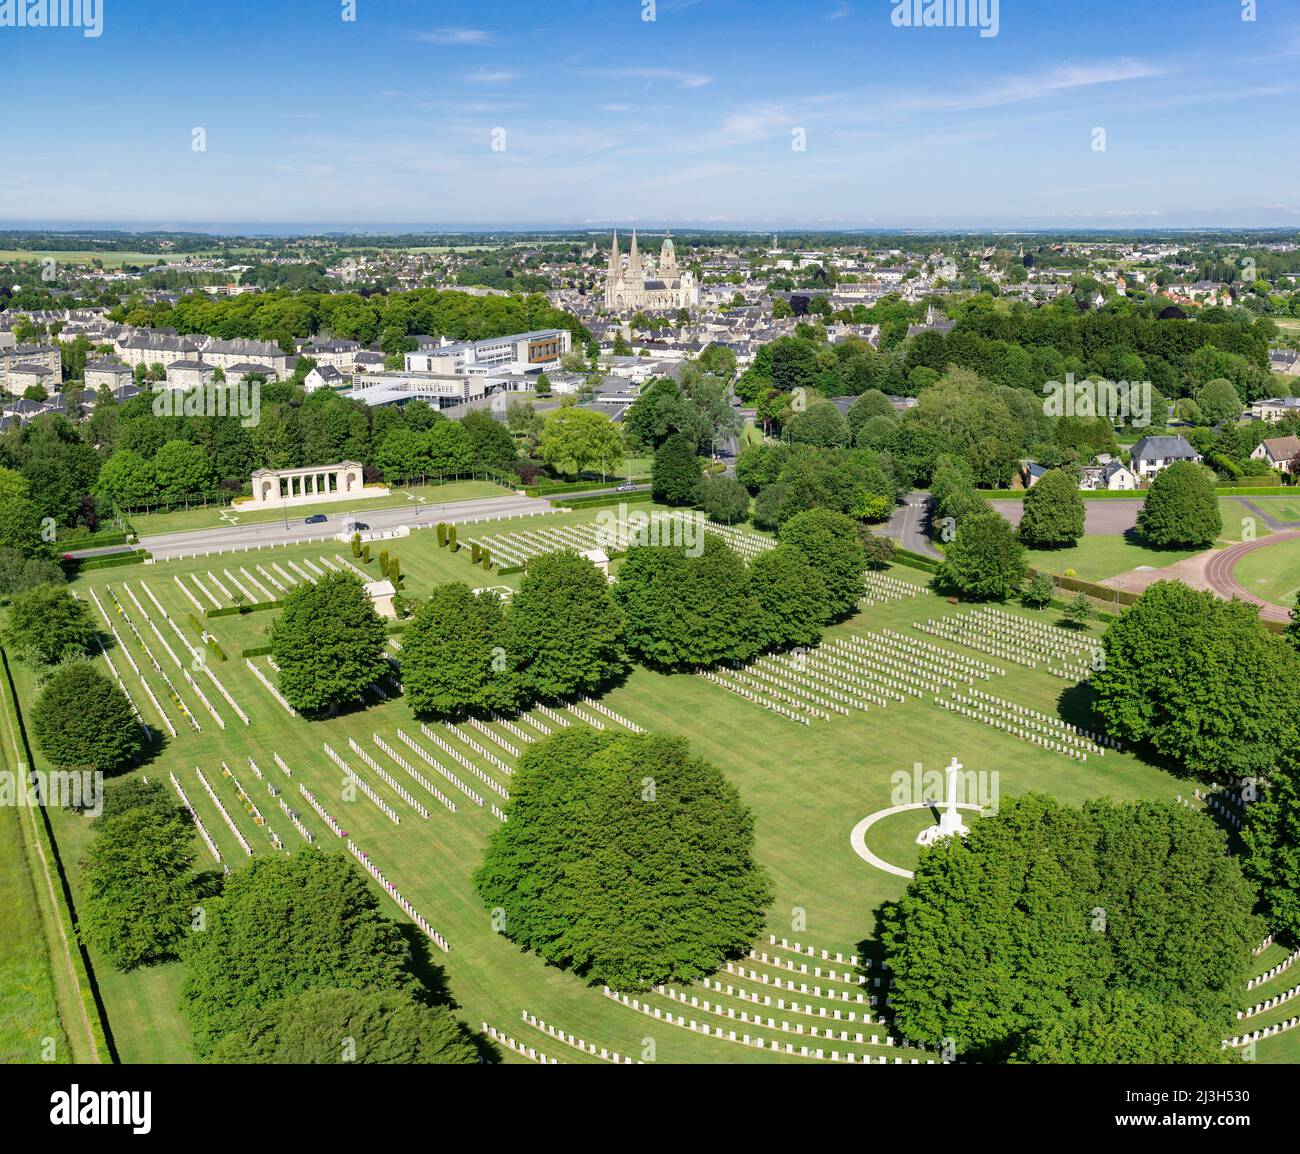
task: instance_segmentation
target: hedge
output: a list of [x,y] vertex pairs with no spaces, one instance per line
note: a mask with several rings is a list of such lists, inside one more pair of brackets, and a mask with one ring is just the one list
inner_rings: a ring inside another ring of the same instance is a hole
[[206,635],[204,639],[206,647],[222,662],[226,661],[227,657],[225,652],[215,638],[210,635]]
[[937,572],[941,560],[925,556],[897,546],[892,555],[892,561],[906,565],[910,567],[930,572]]
[[126,544],[128,540],[129,534],[122,531],[115,530],[111,532],[99,532],[68,537],[58,539],[58,545],[69,551],[79,549],[103,547]]
[[[33,821],[46,862],[52,865],[58,878],[55,906],[68,947],[77,987],[95,1050],[101,1062],[107,1064],[116,1061],[116,1055],[109,1041],[105,1014],[91,976],[89,961],[78,932],[70,885],[54,839],[46,806],[39,806],[34,809],[40,816]],[[18,706],[18,697],[6,653],[0,646],[0,662],[3,666],[4,683],[0,688],[0,696],[4,697],[6,712],[20,745],[20,757],[25,757],[28,767],[36,768],[23,718]]]
[[270,645],[264,645],[242,650],[240,654],[241,658],[248,658],[272,655],[272,648]]
[[150,559],[152,555],[148,551],[140,549],[128,552],[112,554],[83,561],[64,562],[65,567],[73,567],[75,572],[79,572],[138,564]]
[[209,618],[235,615],[245,612],[254,612],[282,607],[285,603],[283,599],[264,602],[246,603],[242,606],[223,607],[204,611],[204,615]]
[[1030,568],[1028,572],[1031,577],[1043,572],[1052,579],[1057,586],[1075,592],[1082,592],[1098,600],[1105,601],[1115,604],[1130,605],[1137,601],[1141,595],[1130,591],[1118,590],[1078,578],[1067,577]]
[[591,496],[572,499],[564,501],[564,507],[572,509],[601,506],[608,506],[629,503],[647,503],[653,501],[653,494],[650,490],[646,489],[628,493],[616,494],[598,494]]
[[[1236,485],[1220,480],[1216,482],[1214,490],[1217,496],[1300,496],[1300,486],[1264,486]],[[1150,489],[1124,491],[1094,490],[1078,490],[1080,497],[1087,500],[1121,499],[1144,500]],[[979,496],[986,499],[1009,500],[1023,500],[1028,490],[975,490]],[[1244,482],[1253,478],[1242,478]]]

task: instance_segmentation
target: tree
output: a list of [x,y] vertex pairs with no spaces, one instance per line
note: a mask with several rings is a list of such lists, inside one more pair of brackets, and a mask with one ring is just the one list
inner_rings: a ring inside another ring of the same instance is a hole
[[622,439],[618,428],[605,414],[571,406],[559,410],[547,418],[541,430],[539,452],[542,459],[554,472],[573,477],[584,471],[616,472],[621,466],[623,458]]
[[1123,1065],[1218,1064],[1235,1060],[1231,1051],[1224,1048],[1218,1032],[1193,1012],[1126,989],[1117,989],[1033,1023],[1019,1041],[1011,1062],[1033,1064]]
[[679,433],[668,437],[655,453],[652,466],[652,495],[657,502],[677,506],[694,503],[701,474],[701,467],[692,442],[685,436]]
[[1053,469],[1046,472],[1024,497],[1024,511],[1019,527],[1019,539],[1030,548],[1055,548],[1073,546],[1084,534],[1085,510],[1083,499],[1072,477],[1061,469]]
[[532,559],[506,615],[506,650],[520,677],[521,691],[527,699],[555,700],[579,692],[593,692],[626,668],[623,613],[614,602],[605,576],[587,559],[570,552],[557,552]]
[[1240,834],[1244,852],[1242,862],[1244,872],[1256,885],[1267,922],[1275,933],[1295,939],[1300,936],[1300,857],[1295,849],[1300,843],[1300,759],[1292,746],[1284,750],[1266,785],[1248,806],[1245,824]]
[[272,655],[279,668],[279,686],[287,701],[303,712],[337,711],[339,704],[361,698],[365,690],[390,671],[384,653],[387,638],[385,627],[361,581],[352,573],[330,573],[314,584],[305,584],[292,590],[285,599],[283,610],[271,628]]
[[824,448],[845,447],[852,441],[852,433],[848,424],[835,405],[827,400],[811,404],[805,411],[795,412],[788,424],[789,437],[792,443],[805,443]]
[[696,556],[683,549],[650,545],[633,547],[625,560],[613,596],[625,614],[628,648],[650,665],[665,668],[695,668],[712,666],[721,661],[742,662],[753,654],[756,609],[750,598],[749,575],[743,559],[716,536],[703,533],[702,549]]
[[61,769],[90,770],[110,774],[129,764],[142,751],[142,735],[130,704],[120,688],[88,663],[79,662],[60,667],[46,682],[32,710],[32,729],[39,749],[49,762]]
[[756,650],[784,649],[793,646],[815,647],[822,638],[822,623],[829,619],[826,586],[806,554],[794,545],[783,543],[756,556],[750,563],[749,591],[756,608]]
[[1019,590],[1027,573],[1025,551],[1009,523],[994,511],[990,510],[971,514],[958,524],[955,535],[937,572],[936,581],[941,588],[971,599],[1004,601]]
[[1086,593],[1079,592],[1067,602],[1064,612],[1064,619],[1067,623],[1076,628],[1082,628],[1097,618],[1098,611]]
[[537,379],[535,388],[536,394],[539,398],[549,397],[551,394],[552,386],[549,378],[545,372],[540,372]]
[[28,558],[16,549],[0,547],[0,599],[9,598],[16,594],[44,584],[60,584],[65,582],[64,573],[58,564],[44,558]]
[[1157,474],[1137,519],[1137,529],[1153,546],[1170,548],[1183,547],[1202,547],[1211,545],[1223,528],[1211,474],[1197,462],[1181,461],[1169,466]]
[[1029,607],[1039,609],[1046,607],[1051,601],[1055,595],[1055,585],[1050,575],[1043,572],[1036,572],[1031,578],[1022,597],[1023,603]]
[[45,584],[16,595],[11,605],[5,639],[30,664],[47,665],[85,656],[95,643],[96,629],[86,602],[73,598],[63,584]]
[[87,897],[80,922],[89,942],[105,953],[115,966],[123,971],[175,957],[181,940],[189,928],[195,892],[192,871],[196,856],[193,827],[187,813],[173,806],[165,818],[153,807],[131,808],[103,819],[82,863],[82,875]]
[[513,469],[518,457],[513,437],[504,424],[486,412],[474,411],[465,416],[462,423],[468,436],[472,467],[476,469],[491,469],[508,470]]
[[[1073,810],[1044,795],[1032,794],[1001,802],[997,813],[974,820],[967,838],[951,838],[924,852],[904,898],[881,911],[882,941],[891,965],[891,1003],[897,1029],[906,1037],[937,1045],[951,1039],[960,1053],[978,1061],[1006,1061],[1026,1034],[1048,1029],[1074,1008],[1100,1001],[1109,991],[1122,990],[1191,1013],[1219,1038],[1227,1030],[1264,923],[1252,913],[1253,894],[1221,831],[1200,813],[1167,803],[1093,801]],[[1199,1052],[1192,1042],[1184,1055]]]
[[896,543],[892,538],[872,533],[864,526],[860,526],[859,530],[863,541],[868,568],[877,571],[889,568],[892,563],[896,547]]
[[414,713],[457,716],[472,710],[512,710],[517,700],[517,689],[505,647],[505,620],[501,600],[491,591],[476,595],[463,583],[436,586],[403,634],[402,679],[405,696]]
[[0,548],[11,549],[29,558],[46,552],[41,532],[41,511],[30,497],[30,486],[26,478],[17,471],[0,466]]
[[748,491],[739,481],[724,474],[702,476],[698,482],[695,498],[696,502],[710,520],[730,525],[747,519],[750,508],[750,499]]
[[158,490],[154,465],[138,453],[128,450],[121,450],[111,455],[101,468],[96,485],[97,491],[122,508],[129,509],[149,504],[157,499]]
[[746,948],[762,927],[771,893],[767,877],[754,860],[753,819],[734,788],[714,765],[690,755],[686,740],[674,736],[601,733],[576,727],[530,746],[513,776],[508,822],[494,832],[475,882],[487,907],[504,910],[504,933],[516,943],[594,983],[605,983],[616,989],[645,989],[662,981],[691,981],[712,971],[736,950]]
[[863,594],[865,586],[866,553],[856,523],[846,515],[827,509],[813,509],[794,516],[783,524],[780,531],[780,542],[798,548],[804,554],[826,588],[826,622],[852,613]]
[[1244,410],[1244,405],[1240,395],[1232,382],[1224,378],[1216,378],[1203,385],[1196,394],[1196,403],[1206,424],[1215,425],[1222,421],[1235,422],[1240,419]]
[[1112,735],[1131,743],[1143,742],[1191,772],[1225,779],[1264,778],[1293,737],[1300,712],[1300,658],[1285,640],[1266,631],[1253,606],[1239,601],[1228,602],[1173,581],[1153,583],[1123,615],[1110,624],[1102,641],[1104,667],[1092,674],[1093,707]]
[[180,1005],[190,1023],[199,1057],[205,1057],[225,1034],[242,1028],[267,1006],[284,997],[320,987],[399,993],[413,993],[417,986],[407,967],[409,948],[398,925],[380,914],[378,898],[361,872],[344,855],[306,846],[287,856],[259,856],[227,877],[222,895],[204,900],[205,931],[188,935],[184,941],[185,976]]
[[161,500],[170,503],[178,502],[190,496],[200,496],[210,491],[213,479],[210,459],[201,447],[188,441],[174,440],[165,443],[158,451],[153,461],[156,489]]
[[859,396],[849,410],[846,419],[852,434],[856,437],[860,429],[873,417],[883,417],[893,421],[897,414],[885,393],[877,389],[868,389]]
[[215,1063],[255,1065],[276,1064],[469,1064],[478,1062],[478,1052],[468,1031],[447,1008],[422,1005],[409,995],[379,991],[324,988],[303,991],[265,1007],[247,1025],[226,1035],[214,1048],[208,1060]]

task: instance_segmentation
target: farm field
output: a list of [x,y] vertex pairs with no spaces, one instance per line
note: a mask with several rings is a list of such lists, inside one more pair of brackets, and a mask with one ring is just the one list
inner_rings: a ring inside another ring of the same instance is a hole
[[[597,1061],[529,1025],[525,1013],[635,1059],[649,1051],[658,1062],[803,1061],[801,1045],[874,1058],[927,1060],[927,1054],[890,1045],[870,1003],[881,970],[866,965],[861,986],[850,959],[874,957],[874,911],[903,892],[906,881],[866,864],[850,847],[850,831],[864,816],[892,805],[899,781],[957,759],[1007,797],[1038,789],[1072,803],[1093,797],[1174,799],[1192,784],[1115,749],[1080,760],[937,705],[930,691],[802,724],[698,676],[635,670],[597,703],[534,710],[525,718],[421,725],[390,678],[361,706],[320,722],[294,716],[273,693],[277,673],[265,655],[243,660],[240,651],[264,645],[274,611],[204,617],[242,583],[254,601],[353,562],[347,547],[328,542],[88,572],[73,583],[111,643],[97,662],[117,673],[143,721],[158,737],[158,753],[137,772],[182,790],[207,835],[196,834],[201,869],[238,868],[250,855],[289,852],[307,841],[342,852],[351,839],[450,945],[446,954],[410,924],[410,939],[441,972],[458,1013],[473,1029],[488,1024],[563,1061]],[[757,858],[771,874],[775,897],[753,958],[739,959],[708,983],[640,995],[635,1009],[521,951],[495,931],[471,879],[509,791],[510,772],[526,745],[567,721],[681,734],[697,755],[718,763],[756,815]],[[920,573],[895,567],[891,593],[828,632],[822,648],[873,644],[891,636],[943,662],[981,662],[992,668],[976,686],[999,700],[1085,726],[1084,697],[1060,656],[1034,668],[946,637],[979,611],[926,594]],[[116,1050],[123,1061],[192,1061],[177,999],[184,969],[176,964],[121,974],[91,955]],[[419,597],[437,582],[478,577],[465,550],[453,557],[429,532],[395,542],[410,593]],[[913,868],[924,810],[882,823],[869,837],[872,850],[901,868]],[[76,862],[91,835],[88,820],[60,810],[54,829],[65,861]],[[764,1050],[678,1026],[668,1013],[766,1040]],[[1008,622],[1032,621],[1055,638],[1059,613],[1006,608]],[[589,524],[594,509],[518,521],[528,527]],[[1061,646],[1085,653],[1099,633],[1060,630]],[[822,1010],[850,1037],[830,1043],[807,1032],[825,1025]],[[29,706],[34,688],[24,667],[15,664],[21,698]],[[204,648],[191,615],[213,636],[227,660]],[[1260,1058],[1288,1040],[1282,1035],[1259,1044]],[[492,575],[481,582],[515,587],[518,577]],[[384,898],[386,913],[407,923],[398,905]],[[504,1061],[523,1060],[501,1047]]]
[[388,497],[363,497],[350,500],[284,508],[242,509],[226,506],[211,506],[160,513],[130,514],[131,523],[141,537],[243,524],[272,523],[287,518],[292,523],[299,523],[307,517],[320,513],[333,516],[342,513],[356,513],[362,520],[366,511],[415,505],[434,508],[452,502],[499,496],[512,492],[495,482],[471,480],[444,484],[394,488]]
[[170,264],[182,263],[189,258],[199,258],[210,254],[198,253],[172,254],[125,252],[112,252],[89,250],[30,250],[0,249],[0,261],[6,262],[15,261],[28,262],[51,258],[66,264],[90,264],[96,259],[100,260],[105,268],[119,268],[125,265],[152,266],[160,259]]

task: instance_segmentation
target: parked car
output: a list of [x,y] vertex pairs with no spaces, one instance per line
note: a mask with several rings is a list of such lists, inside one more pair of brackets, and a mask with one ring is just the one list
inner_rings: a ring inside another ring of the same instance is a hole
[[327,522],[328,518],[327,515],[321,514],[316,514],[306,518],[305,524],[319,524]]

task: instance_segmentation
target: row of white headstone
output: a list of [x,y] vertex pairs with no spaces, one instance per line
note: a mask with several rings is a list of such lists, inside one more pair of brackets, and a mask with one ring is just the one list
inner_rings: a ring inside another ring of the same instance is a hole
[[242,834],[219,797],[208,781],[200,768],[196,767],[196,772],[202,785],[217,808],[234,837],[248,856],[253,856],[253,850]]
[[344,839],[347,835],[347,831],[342,828],[340,824],[321,804],[314,795],[303,783],[299,782],[299,791],[307,802],[326,825],[336,836]]
[[726,961],[722,968],[727,972],[766,985],[811,997],[866,1005],[874,1003],[875,997],[858,992],[838,991],[814,985],[811,989],[807,982],[799,982],[747,968],[738,962]]
[[482,1033],[497,1042],[539,1064],[559,1064],[558,1060],[521,1043],[509,1035],[484,1021],[481,1026]]
[[871,1015],[864,1011],[860,1018],[855,1010],[829,1009],[825,1006],[818,1006],[810,1002],[804,1003],[770,995],[748,990],[707,976],[700,981],[704,988],[737,999],[807,1016],[826,1018],[836,1021],[860,1022],[871,1025]]
[[765,696],[752,691],[737,682],[724,677],[715,671],[703,669],[696,671],[697,675],[741,697],[789,719],[804,725],[810,725],[811,721],[804,711],[791,709]]
[[197,719],[185,704],[178,691],[110,586],[105,586],[105,590],[121,619],[134,637],[139,647],[153,667],[156,674],[162,679],[173,702],[196,732],[201,732],[201,727]]
[[354,738],[349,737],[349,746],[368,768],[378,776],[394,792],[423,818],[427,820],[430,816],[428,810],[417,800],[390,774],[379,765],[377,761],[356,742]]
[[366,852],[349,839],[347,843],[348,849],[367,871],[427,936],[445,952],[450,952],[450,947],[445,937],[433,928],[430,924],[385,876],[371,860]]
[[634,1062],[632,1058],[588,1042],[550,1024],[525,1009],[521,1013],[521,1019],[530,1026],[571,1047],[613,1064],[643,1064],[639,1061]]
[[395,825],[400,825],[400,815],[363,779],[344,760],[328,743],[324,743],[324,750],[343,772],[350,782],[354,785]]
[[218,864],[223,864],[223,859],[215,843],[173,771],[169,773],[171,782],[185,808],[189,813],[202,840]]
[[384,753],[416,782],[449,810],[453,813],[459,812],[456,803],[439,790],[376,734],[372,734],[372,739],[380,750]]
[[[422,734],[434,743],[466,769],[502,796],[509,797],[507,788],[483,770],[433,730],[422,723],[421,728]],[[451,780],[478,804],[483,805],[483,799],[467,787],[446,770],[430,755],[399,730],[398,737],[419,753],[431,764]]]
[[1248,980],[1246,987],[1248,991],[1271,980],[1291,967],[1300,957],[1300,950],[1296,950],[1280,963],[1262,974]]
[[263,686],[291,716],[297,716],[297,711],[284,697],[277,688],[266,676],[251,658],[245,658],[246,666]]

